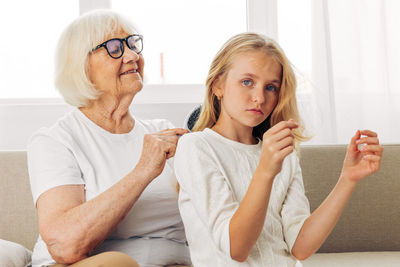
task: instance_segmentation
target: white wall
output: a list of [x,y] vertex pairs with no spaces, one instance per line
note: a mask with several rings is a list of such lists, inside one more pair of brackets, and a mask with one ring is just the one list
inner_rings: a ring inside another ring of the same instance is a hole
[[[13,104],[0,104],[0,150],[24,150],[29,137],[38,129],[45,126],[49,126],[53,124],[66,113],[70,111],[73,107],[63,103],[53,104],[46,103],[38,104],[29,103]],[[182,127],[187,115],[198,103],[153,103],[155,104],[133,103],[131,109],[134,116],[138,118],[147,119],[165,118],[170,120],[176,127]]]

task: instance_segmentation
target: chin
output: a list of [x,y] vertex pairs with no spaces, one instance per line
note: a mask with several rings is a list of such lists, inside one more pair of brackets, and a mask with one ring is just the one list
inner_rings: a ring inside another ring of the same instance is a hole
[[142,90],[143,86],[143,82],[141,80],[137,80],[132,83],[132,84],[134,88],[134,90],[138,92]]

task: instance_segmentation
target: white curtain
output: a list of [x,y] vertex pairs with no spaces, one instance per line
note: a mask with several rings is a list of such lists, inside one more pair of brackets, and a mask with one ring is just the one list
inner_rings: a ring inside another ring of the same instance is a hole
[[311,74],[313,112],[308,112],[305,120],[311,127],[315,136],[310,143],[348,143],[357,129],[370,129],[377,132],[382,143],[400,143],[400,17],[400,1],[396,0],[311,0],[312,13],[312,76]]

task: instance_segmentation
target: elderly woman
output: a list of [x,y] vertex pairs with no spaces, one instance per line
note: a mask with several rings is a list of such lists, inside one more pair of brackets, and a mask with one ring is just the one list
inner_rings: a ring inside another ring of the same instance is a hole
[[67,103],[77,107],[49,128],[41,129],[32,136],[28,145],[28,160],[32,191],[38,214],[40,235],[34,249],[32,260],[33,266],[120,266],[147,266],[190,265],[190,257],[177,203],[176,179],[169,160],[175,153],[178,136],[187,133],[182,129],[173,129],[171,122],[164,120],[140,120],[133,117],[129,110],[130,104],[143,85],[143,73],[142,36],[137,33],[128,21],[116,13],[102,10],[89,13],[80,17],[67,27],[60,38],[56,56],[56,85]]

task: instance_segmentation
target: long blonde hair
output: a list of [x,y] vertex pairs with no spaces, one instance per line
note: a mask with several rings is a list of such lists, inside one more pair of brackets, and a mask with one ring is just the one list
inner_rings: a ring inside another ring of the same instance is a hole
[[300,142],[309,139],[304,134],[304,127],[300,118],[297,106],[296,95],[296,77],[289,61],[280,47],[274,40],[256,33],[243,33],[234,36],[225,43],[216,55],[212,62],[206,82],[206,95],[199,118],[193,128],[192,131],[201,131],[206,128],[211,128],[217,121],[220,114],[220,102],[213,91],[213,85],[218,78],[225,79],[235,56],[240,53],[252,51],[263,51],[269,55],[281,65],[282,71],[281,87],[279,91],[278,102],[272,113],[267,119],[253,129],[253,135],[261,139],[265,131],[281,121],[293,118],[300,126],[292,132],[295,139],[295,146],[297,150]]

